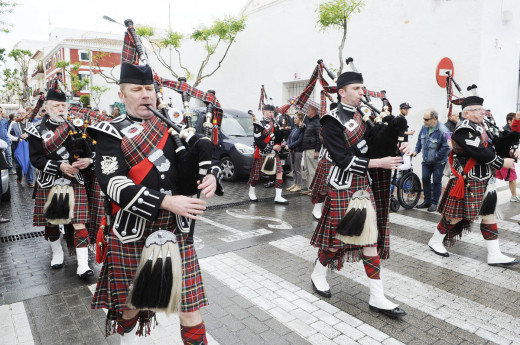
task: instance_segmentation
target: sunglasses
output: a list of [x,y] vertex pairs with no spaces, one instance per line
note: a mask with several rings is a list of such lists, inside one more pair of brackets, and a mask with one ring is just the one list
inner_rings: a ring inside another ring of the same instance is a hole
[[428,121],[432,119],[430,118],[423,118],[423,120],[427,122]]

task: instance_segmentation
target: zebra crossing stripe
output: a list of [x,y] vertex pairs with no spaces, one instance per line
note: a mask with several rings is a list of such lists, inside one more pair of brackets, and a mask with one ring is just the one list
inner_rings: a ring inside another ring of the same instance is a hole
[[506,287],[510,290],[520,292],[520,285],[510,283],[520,281],[520,273],[506,268],[494,267],[489,266],[486,262],[476,260],[452,253],[447,257],[442,257],[432,252],[429,248],[427,244],[418,243],[395,235],[391,235],[391,250],[400,254],[444,268],[472,278],[477,279],[501,287]]
[[[412,217],[396,213],[390,213],[390,223],[405,226],[422,231],[432,233],[437,227],[438,223]],[[480,231],[473,231],[468,233],[464,233],[460,241],[473,244],[474,245],[482,247],[486,247],[485,241],[482,237]],[[499,235],[500,247],[503,252],[518,256],[520,256],[520,247],[518,243],[501,239]],[[519,233],[519,230],[514,231]],[[500,226],[498,230],[501,230]]]
[[7,305],[0,305],[0,328],[2,331],[0,342],[2,344],[15,344],[34,345],[34,340],[30,331],[30,327],[23,301]]
[[[458,296],[384,268],[381,273],[384,280],[385,290],[385,295],[431,315],[454,326],[465,330],[487,340],[501,344],[508,344],[520,342],[520,335],[518,331],[520,327],[520,320],[510,315]],[[309,244],[309,239],[298,235],[271,242],[273,246],[310,262],[314,261],[316,257],[316,249]],[[337,273],[367,287],[368,281],[361,263],[353,264]]]
[[[164,313],[157,313],[156,316],[158,324],[151,332],[150,336],[144,337],[139,337],[139,344],[148,345],[146,344],[155,345],[184,345],[180,334],[179,319],[176,314],[171,314],[168,316]],[[219,345],[219,343],[207,332],[206,334],[209,344],[214,344]],[[89,290],[94,294],[96,288],[96,284],[88,286]],[[107,313],[106,309],[102,310]]]
[[403,344],[397,340],[330,304],[322,300],[293,284],[255,264],[233,253],[229,252],[200,260],[201,268],[272,316],[277,320],[312,344],[320,345],[329,344],[344,344],[353,342],[387,344]]

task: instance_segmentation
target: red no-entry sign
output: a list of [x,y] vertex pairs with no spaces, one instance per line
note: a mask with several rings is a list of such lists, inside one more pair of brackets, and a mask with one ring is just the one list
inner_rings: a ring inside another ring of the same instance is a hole
[[446,79],[447,75],[446,72],[449,71],[452,77],[454,75],[454,71],[453,62],[447,57],[443,57],[445,58],[441,59],[437,66],[436,73],[436,79],[439,86],[443,88],[446,88]]

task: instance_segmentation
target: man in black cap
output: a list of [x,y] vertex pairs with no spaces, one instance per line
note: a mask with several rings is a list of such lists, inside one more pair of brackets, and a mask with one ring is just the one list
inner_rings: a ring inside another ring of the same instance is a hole
[[[381,198],[379,194],[373,193],[368,172],[369,168],[396,169],[402,161],[401,157],[387,157],[376,159],[367,158],[368,148],[367,142],[369,130],[358,110],[364,93],[362,74],[354,72],[347,72],[340,75],[336,83],[341,103],[333,110],[321,117],[323,143],[332,160],[332,167],[329,176],[329,189],[320,219],[311,240],[313,246],[319,248],[318,255],[311,277],[312,286],[321,297],[331,297],[330,287],[325,277],[329,266],[333,270],[340,270],[345,260],[354,262],[362,259],[369,282],[370,292],[369,309],[391,317],[399,317],[407,314],[384,296],[382,281],[380,277],[380,258],[387,259],[389,252],[389,233],[383,229],[378,231],[376,218],[384,216],[376,212],[375,198]],[[366,215],[352,230],[358,232],[358,236],[351,236],[338,239],[338,229],[351,203],[364,202]],[[406,143],[400,147],[405,151],[409,148]],[[353,196],[357,192],[361,199],[354,200]]]
[[[75,249],[78,265],[76,272],[79,278],[84,279],[94,274],[88,263],[88,256],[89,232],[86,226],[96,227],[91,217],[92,208],[90,208],[85,176],[92,167],[94,155],[91,150],[87,150],[76,159],[73,153],[73,139],[69,132],[69,125],[64,121],[68,114],[68,106],[65,94],[59,90],[52,88],[47,92],[45,107],[47,114],[37,125],[29,127],[25,130],[29,135],[29,146],[30,160],[33,166],[39,170],[33,220],[33,226],[45,226],[45,238],[50,242],[52,253],[51,268],[56,269],[63,267],[63,252],[60,240],[59,224],[63,225],[67,238],[67,244],[71,254]],[[98,229],[90,229],[92,233]]]
[[248,182],[250,186],[248,195],[251,201],[255,202],[258,201],[255,190],[257,184],[262,174],[269,175],[275,175],[276,178],[274,183],[275,189],[275,203],[286,205],[290,203],[282,197],[283,171],[280,159],[278,155],[282,147],[282,129],[279,124],[274,118],[275,106],[267,104],[263,106],[263,118],[259,121],[254,122],[254,138],[255,148],[254,159]]
[[[409,104],[410,103],[405,102],[400,104],[400,111],[399,116],[404,117],[405,119],[409,112],[410,111],[408,110],[412,108]],[[407,142],[408,140],[408,135],[414,136],[412,135],[416,132],[413,129],[405,132],[404,131],[405,136],[405,140],[403,141]]]
[[156,94],[153,83],[152,70],[148,65],[134,65],[123,62],[121,68],[119,97],[126,108],[126,113],[109,122],[101,122],[89,128],[89,133],[98,139],[97,151],[96,172],[102,190],[111,206],[110,218],[112,227],[108,230],[106,245],[107,250],[92,303],[92,308],[108,308],[107,323],[107,337],[113,329],[121,335],[121,343],[129,343],[137,337],[135,327],[138,322],[137,335],[144,335],[151,325],[153,317],[152,311],[137,309],[129,306],[128,296],[138,269],[141,254],[150,235],[162,229],[174,234],[178,245],[182,264],[182,286],[179,314],[182,338],[185,344],[206,344],[206,332],[200,309],[208,304],[194,245],[189,243],[184,221],[176,221],[181,217],[196,219],[206,208],[206,200],[186,196],[200,190],[203,197],[208,198],[222,191],[220,168],[216,165],[211,166],[198,186],[196,181],[185,172],[195,165],[199,170],[199,162],[192,158],[181,159],[178,148],[168,129],[147,107],[156,108]]
[[[431,250],[438,255],[446,257],[450,255],[443,245],[451,246],[460,239],[463,233],[469,231],[472,222],[481,217],[480,229],[488,249],[487,263],[492,266],[509,266],[519,263],[517,259],[506,256],[502,254],[499,247],[497,226],[494,214],[497,200],[494,184],[496,170],[504,167],[509,168],[514,165],[514,158],[504,158],[497,155],[483,124],[485,113],[483,106],[483,99],[477,96],[471,96],[464,99],[462,105],[462,112],[463,120],[459,122],[452,136],[452,142],[453,148],[449,158],[452,174],[441,200],[438,210],[441,214],[442,218],[428,244]],[[515,150],[512,157],[519,158],[519,151]]]

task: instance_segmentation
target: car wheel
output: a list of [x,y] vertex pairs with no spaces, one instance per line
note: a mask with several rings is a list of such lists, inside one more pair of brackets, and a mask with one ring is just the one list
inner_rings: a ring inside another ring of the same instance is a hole
[[1,199],[2,202],[6,202],[10,201],[11,197],[10,189],[9,184],[6,192],[2,194]]
[[232,158],[226,156],[220,159],[223,178],[224,181],[232,181],[236,180],[237,176],[237,175],[234,162],[230,159]]

